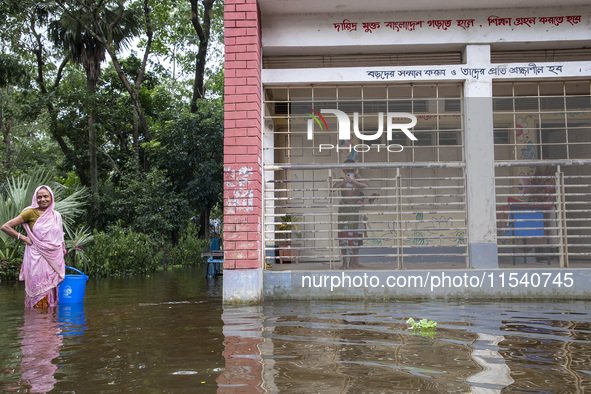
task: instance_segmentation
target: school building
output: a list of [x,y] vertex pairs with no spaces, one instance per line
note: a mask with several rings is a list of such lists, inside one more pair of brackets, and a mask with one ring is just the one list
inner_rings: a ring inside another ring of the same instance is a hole
[[[538,0],[481,2],[420,0],[411,2],[332,0],[225,0],[224,276],[224,299],[228,302],[256,302],[263,298],[401,298],[405,297],[538,298],[591,298],[591,7],[587,2]],[[354,200],[339,185],[351,171],[363,184]]]

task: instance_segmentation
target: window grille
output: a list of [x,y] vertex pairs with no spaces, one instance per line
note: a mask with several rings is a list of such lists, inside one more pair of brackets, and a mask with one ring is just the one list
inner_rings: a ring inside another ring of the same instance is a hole
[[591,254],[591,245],[588,241],[591,228],[591,209],[589,188],[591,175],[591,107],[590,81],[564,81],[500,82],[493,84],[495,157],[496,167],[497,219],[499,255],[504,264],[523,264],[539,262],[565,267],[579,264]]
[[[464,157],[464,138],[461,107],[462,86],[458,84],[392,84],[388,85],[290,86],[266,87],[265,92],[264,143],[264,200],[265,254],[267,262],[277,269],[281,263],[291,262],[291,269],[330,269],[341,268],[344,253],[354,253],[360,264],[370,268],[395,269],[414,267],[466,267],[466,219]],[[412,141],[400,130],[387,139],[385,131],[379,139],[370,142],[354,136],[350,141],[338,140],[338,118],[329,114],[319,117],[323,109],[334,109],[347,113],[354,128],[354,113],[358,112],[358,126],[361,134],[374,135],[379,128],[380,116],[384,125],[387,112],[406,112],[417,116],[417,124],[412,131],[418,141]],[[344,176],[343,169],[353,168],[368,186],[359,190],[364,194],[352,204],[343,197],[342,190],[334,187]],[[345,227],[351,226],[354,231],[344,231],[342,219],[346,210],[348,214]],[[312,123],[312,137],[308,140],[308,127]],[[320,144],[333,147],[320,151]],[[395,145],[402,150],[386,149]],[[353,164],[344,164],[348,158]]]

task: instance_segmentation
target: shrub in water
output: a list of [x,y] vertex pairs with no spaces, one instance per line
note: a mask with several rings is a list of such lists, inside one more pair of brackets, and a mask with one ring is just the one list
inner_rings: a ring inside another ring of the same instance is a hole
[[0,258],[0,282],[5,281],[13,281],[18,279],[19,274],[22,263],[22,259],[6,259]]
[[204,261],[200,254],[209,251],[209,241],[198,238],[198,233],[194,224],[190,224],[185,235],[181,237],[177,245],[171,249],[167,256],[167,263],[171,265],[195,265]]
[[87,249],[86,253],[89,261],[87,275],[98,276],[115,276],[130,275],[149,272],[158,268],[163,256],[158,243],[148,236],[144,234],[132,231],[131,229],[123,229],[119,223],[117,225],[109,227],[107,232],[94,232],[94,244]]

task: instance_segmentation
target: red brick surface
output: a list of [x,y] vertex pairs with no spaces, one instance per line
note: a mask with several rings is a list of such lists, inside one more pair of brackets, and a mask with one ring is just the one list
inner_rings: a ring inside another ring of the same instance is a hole
[[225,50],[225,91],[224,178],[224,229],[225,269],[253,269],[262,267],[261,249],[262,239],[262,180],[261,103],[262,99],[261,84],[261,41],[260,16],[256,0],[226,0],[224,4]]

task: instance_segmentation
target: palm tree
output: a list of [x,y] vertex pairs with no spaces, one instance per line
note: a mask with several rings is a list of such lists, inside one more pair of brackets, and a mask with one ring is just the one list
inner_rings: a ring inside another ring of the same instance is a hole
[[[76,1],[76,6],[69,8],[63,3],[61,4],[63,11],[59,19],[50,24],[50,37],[55,44],[64,48],[69,54],[73,62],[84,67],[87,79],[87,92],[93,97],[101,72],[101,63],[105,60],[107,51],[106,42],[112,42],[119,48],[125,48],[129,46],[132,39],[138,32],[139,20],[136,12],[119,7],[111,9],[104,5],[103,1],[88,0]],[[95,121],[91,108],[88,114],[90,181],[93,194],[98,194],[98,175],[96,143],[97,144]]]

